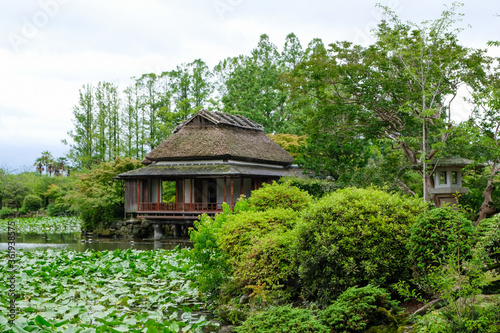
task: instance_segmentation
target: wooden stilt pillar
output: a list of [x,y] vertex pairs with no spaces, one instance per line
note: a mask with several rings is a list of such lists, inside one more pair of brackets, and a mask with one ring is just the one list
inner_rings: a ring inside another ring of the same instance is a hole
[[240,196],[244,194],[243,188],[244,184],[244,178],[242,178],[244,177],[240,178]]
[[154,240],[160,240],[163,236],[163,230],[162,226],[158,224],[154,224]]

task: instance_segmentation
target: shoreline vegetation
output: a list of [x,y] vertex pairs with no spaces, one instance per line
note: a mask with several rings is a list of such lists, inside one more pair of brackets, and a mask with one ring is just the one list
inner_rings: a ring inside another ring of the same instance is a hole
[[[395,332],[411,328],[416,332],[427,332],[431,329],[441,332],[494,332],[499,329],[500,284],[497,276],[500,244],[500,218],[487,219],[477,228],[460,213],[450,208],[431,209],[420,200],[372,188],[362,189],[350,188],[333,191],[326,185],[321,192],[317,183],[290,179],[286,182],[266,185],[238,203],[233,211],[226,209],[213,219],[203,215],[190,232],[193,249],[144,251],[128,250],[78,252],[63,250],[17,251],[16,306],[23,311],[14,323],[25,330],[68,331],[160,331],[215,332],[219,331],[250,332],[272,332],[272,327],[295,332]],[[72,232],[82,224],[78,218],[16,219],[19,232],[43,233],[48,231]],[[6,310],[9,300],[5,291],[0,297],[2,307]],[[9,330],[7,320],[0,319],[1,329]],[[7,252],[1,254],[1,263],[9,258]],[[0,219],[0,228],[10,221]],[[309,185],[315,197],[306,192]],[[4,278],[7,270],[1,269]]]

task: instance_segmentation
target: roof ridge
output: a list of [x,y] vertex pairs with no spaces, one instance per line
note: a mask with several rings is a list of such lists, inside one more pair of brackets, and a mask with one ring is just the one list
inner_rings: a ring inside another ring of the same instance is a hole
[[264,127],[242,115],[236,114],[225,113],[220,111],[209,111],[205,109],[201,109],[201,110],[192,116],[188,119],[182,122],[174,129],[173,133],[177,132],[198,116],[202,117],[212,122],[217,125],[222,124],[241,128],[255,130],[260,131],[264,131]]

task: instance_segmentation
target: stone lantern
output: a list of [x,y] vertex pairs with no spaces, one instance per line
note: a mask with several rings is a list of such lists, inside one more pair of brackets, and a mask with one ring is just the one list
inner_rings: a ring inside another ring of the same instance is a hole
[[436,206],[439,208],[446,204],[453,206],[458,207],[458,198],[457,194],[463,194],[468,193],[468,188],[462,187],[462,168],[473,163],[473,161],[464,158],[456,157],[445,157],[443,158],[435,159],[428,165],[433,168],[434,188],[429,190],[429,192],[435,199]]

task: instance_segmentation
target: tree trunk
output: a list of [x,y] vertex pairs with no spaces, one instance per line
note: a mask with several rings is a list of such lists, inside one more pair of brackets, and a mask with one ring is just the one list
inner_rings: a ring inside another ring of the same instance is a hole
[[[484,201],[483,202],[479,210],[478,214],[478,218],[474,223],[475,226],[477,226],[481,220],[485,219],[486,218],[492,214],[496,212],[496,208],[492,204],[492,192],[494,191],[495,187],[492,183],[493,179],[489,179],[487,183],[487,185],[483,192]],[[492,169],[492,174],[494,174],[494,169]]]
[[491,168],[489,179],[488,179],[486,188],[484,189],[483,194],[484,200],[479,210],[478,215],[478,219],[474,223],[475,226],[477,226],[481,220],[485,219],[490,215],[496,212],[496,208],[492,203],[492,194],[496,187],[493,183],[493,180],[496,173],[497,166],[497,162],[494,162]]

